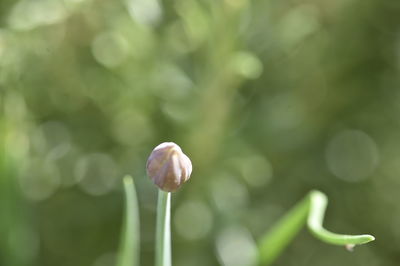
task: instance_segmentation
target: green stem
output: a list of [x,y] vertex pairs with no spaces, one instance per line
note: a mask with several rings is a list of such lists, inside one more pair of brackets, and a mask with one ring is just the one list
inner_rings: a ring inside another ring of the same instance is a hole
[[309,201],[307,197],[300,201],[276,223],[261,239],[259,242],[259,260],[261,265],[268,265],[272,263],[280,254],[283,250],[293,239],[305,224],[307,219],[307,215],[309,208]]
[[157,216],[156,233],[156,249],[155,266],[171,266],[171,245],[170,222],[170,216],[171,192],[165,192],[159,189],[158,196]]
[[365,235],[349,235],[339,234],[333,233],[323,228],[322,224],[327,204],[327,197],[322,192],[318,191],[311,191],[310,194],[310,209],[308,218],[307,223],[309,229],[313,235],[322,241],[330,244],[339,245],[358,245],[367,243],[374,240],[376,239],[371,235],[363,234]]
[[118,259],[117,264],[119,266],[139,266],[139,252],[140,248],[139,244],[140,242],[139,231],[139,213],[136,193],[135,188],[132,177],[126,175],[123,180],[124,184],[125,196],[126,201],[125,206],[125,214],[120,247]]
[[321,191],[311,191],[303,200],[298,203],[267,232],[261,239],[258,246],[259,250],[259,265],[269,265],[281,254],[284,249],[292,240],[295,236],[306,223],[311,233],[317,238],[326,243],[337,245],[350,246],[364,244],[374,240],[375,238],[371,235],[348,235],[332,233],[324,228],[322,224],[327,204],[327,197]]

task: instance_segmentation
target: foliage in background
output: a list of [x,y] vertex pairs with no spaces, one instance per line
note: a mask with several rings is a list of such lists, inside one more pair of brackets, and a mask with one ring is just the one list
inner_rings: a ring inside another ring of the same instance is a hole
[[0,265],[27,266],[107,266],[114,265],[122,222],[123,204],[121,177],[127,173],[134,176],[140,204],[141,222],[141,265],[153,265],[156,191],[145,174],[144,166],[148,153],[155,144],[165,141],[174,141],[180,144],[191,158],[195,167],[190,184],[173,197],[171,218],[174,246],[174,266],[194,266],[215,265],[238,266],[253,265],[256,257],[256,239],[311,189],[321,189],[334,200],[326,220],[327,227],[335,231],[354,233],[372,232],[379,241],[350,253],[343,249],[323,245],[302,232],[275,265],[398,265],[400,209],[397,202],[400,178],[399,70],[399,42],[400,2],[388,0],[299,1],[229,0],[177,0],[173,1],[141,0],[110,1],[92,0],[1,0],[0,5],[0,171]]

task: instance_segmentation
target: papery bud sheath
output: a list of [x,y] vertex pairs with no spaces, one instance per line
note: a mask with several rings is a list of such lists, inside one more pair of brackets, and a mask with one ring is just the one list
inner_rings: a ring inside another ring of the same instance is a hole
[[161,189],[168,192],[172,192],[177,190],[184,183],[189,179],[192,171],[192,164],[190,160],[182,151],[180,147],[176,144],[172,142],[165,142],[155,147],[150,155],[147,162],[147,174],[154,183]]

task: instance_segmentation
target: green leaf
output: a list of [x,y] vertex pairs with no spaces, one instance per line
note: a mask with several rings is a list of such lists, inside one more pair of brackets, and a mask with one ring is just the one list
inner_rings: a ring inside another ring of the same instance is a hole
[[261,265],[268,265],[274,261],[281,253],[283,250],[292,240],[306,223],[307,215],[309,208],[309,201],[307,197],[298,203],[287,213],[263,236],[259,242],[259,260]]
[[319,191],[310,191],[310,209],[307,224],[310,231],[314,236],[324,242],[335,245],[358,245],[367,243],[376,239],[371,235],[349,235],[339,234],[333,233],[323,228],[322,224],[327,204],[327,199],[326,195]]
[[351,246],[363,244],[367,243],[376,239],[371,235],[346,235],[333,233],[325,229],[322,225],[327,203],[327,199],[326,195],[319,191],[311,191],[307,197],[297,204],[283,217],[260,239],[258,247],[259,249],[259,265],[269,265],[282,253],[284,249],[292,240],[304,225],[307,223],[308,228],[314,236],[324,242],[336,245]]
[[126,203],[125,204],[125,212],[124,223],[121,237],[121,241],[119,251],[117,262],[117,266],[139,266],[140,241],[139,226],[139,212],[137,198],[134,184],[133,180],[131,176],[125,176],[123,180],[124,186]]

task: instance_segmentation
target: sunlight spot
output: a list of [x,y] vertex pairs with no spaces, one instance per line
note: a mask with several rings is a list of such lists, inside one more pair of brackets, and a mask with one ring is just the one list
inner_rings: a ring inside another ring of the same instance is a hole
[[226,229],[219,234],[216,241],[216,246],[217,256],[220,263],[224,266],[252,266],[256,265],[257,254],[257,250],[256,245],[254,241],[248,231],[243,228],[239,227],[232,227],[227,229]]
[[93,55],[98,62],[103,65],[111,68],[115,67],[119,65],[128,57],[129,51],[129,45],[126,39],[122,36],[116,33],[108,32],[99,35],[95,38],[92,44],[92,49]]
[[114,187],[116,183],[117,179],[117,167],[115,163],[111,157],[106,154],[100,153],[94,153],[83,157],[78,160],[75,167],[75,176],[79,186],[83,191],[89,194],[94,196],[98,196],[106,194],[110,192]]
[[337,177],[349,182],[356,182],[364,180],[370,176],[378,165],[379,157],[379,152],[374,140],[365,133],[357,130],[344,130],[333,137],[328,144],[325,155],[329,170]]
[[158,23],[161,19],[162,15],[162,10],[160,4],[157,0],[126,0],[125,2],[129,13],[134,20],[140,24],[147,25],[154,25]]
[[263,68],[262,62],[254,55],[248,52],[242,51],[234,54],[232,59],[231,60],[231,65],[233,69],[233,71],[242,76],[245,78],[252,79],[256,79],[262,74]]
[[101,255],[97,258],[93,264],[93,266],[112,266],[116,265],[117,260],[117,256],[116,254],[112,252],[108,252]]
[[215,205],[220,211],[225,212],[230,212],[234,210],[238,211],[238,209],[242,208],[248,203],[249,197],[247,188],[241,183],[237,181],[235,177],[227,174],[223,174],[220,176],[216,177],[213,180],[211,190],[211,195]]
[[211,229],[213,220],[211,211],[210,211],[209,207],[200,201],[189,201],[185,202],[179,206],[175,213],[174,220],[175,227],[177,231],[180,235],[188,240],[195,240],[200,239],[206,236]]
[[21,0],[14,6],[8,19],[8,22],[11,28],[19,30],[30,30],[36,27],[44,25],[48,25],[60,22],[67,16],[67,13],[64,6],[61,1],[45,0]]
[[41,201],[46,199],[52,195],[56,192],[60,185],[60,178],[59,171],[53,163],[49,161],[44,161],[34,158],[36,159],[32,159],[22,167],[22,173],[18,177],[21,189],[24,195],[29,199],[35,201]]
[[5,149],[9,154],[11,156],[17,160],[21,160],[25,159],[28,154],[29,150],[30,143],[29,139],[27,135],[24,131],[13,130],[9,130],[6,135],[5,138]]
[[259,187],[265,185],[272,179],[273,173],[272,165],[270,163],[266,158],[262,156],[254,155],[255,156],[244,157],[237,161],[237,164],[244,179],[249,185],[255,187]]
[[319,27],[318,16],[318,9],[313,5],[305,4],[293,9],[285,16],[283,18],[279,26],[279,32],[282,36],[283,42],[289,45],[294,45],[303,40],[307,36],[311,34],[316,31]]
[[273,97],[267,100],[265,104],[267,108],[267,116],[266,121],[268,121],[269,127],[278,130],[278,131],[291,130],[301,125],[304,121],[307,115],[306,110],[304,103],[298,96],[291,93],[283,93]]
[[115,139],[122,144],[134,146],[145,143],[148,140],[153,136],[153,132],[150,121],[146,115],[132,110],[124,110],[116,114],[112,122],[112,132]]

